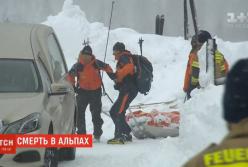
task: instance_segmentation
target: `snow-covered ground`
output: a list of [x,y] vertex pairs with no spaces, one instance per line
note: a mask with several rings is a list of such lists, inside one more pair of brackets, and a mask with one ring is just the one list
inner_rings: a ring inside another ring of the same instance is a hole
[[[222,137],[226,134],[226,129],[225,122],[221,119],[222,107],[222,101],[223,87],[211,85],[203,89],[193,91],[193,98],[184,104],[180,104],[181,117],[180,136],[176,138],[136,140],[135,138],[133,143],[119,146],[106,144],[106,140],[113,137],[114,127],[111,119],[104,115],[103,118],[105,122],[103,128],[104,132],[101,143],[94,144],[93,149],[77,149],[77,160],[70,162],[61,162],[60,166],[83,167],[120,167],[125,166],[134,167],[156,167],[160,166],[171,167],[179,167],[197,152],[201,150],[212,142],[219,142]],[[144,40],[143,53],[154,64],[154,79],[151,92],[147,96],[139,95],[132,104],[165,101],[177,97],[181,103],[185,96],[182,90],[184,75],[190,48],[190,43],[181,37],[165,37],[149,34],[141,34],[133,30],[125,28],[111,30],[106,62],[114,68],[115,64],[112,54],[112,47],[115,42],[120,41],[124,42],[129,50],[133,53],[139,53],[139,47],[137,43],[141,36]],[[94,53],[98,59],[103,61],[107,35],[107,28],[101,23],[89,23],[84,13],[79,7],[74,5],[72,0],[66,0],[62,10],[57,16],[50,16],[44,24],[52,26],[55,30],[63,49],[69,69],[76,60],[79,52],[82,48],[82,42],[89,38]],[[240,58],[244,57],[248,57],[248,42],[238,43],[225,42],[219,39],[217,41],[220,51],[222,51],[228,61],[231,65]],[[113,88],[113,83],[105,74],[104,81],[106,90],[114,100],[117,96],[117,92]],[[92,133],[91,113],[87,112],[87,127],[88,133]],[[104,110],[110,110],[111,104],[107,98],[103,97],[103,105]]]

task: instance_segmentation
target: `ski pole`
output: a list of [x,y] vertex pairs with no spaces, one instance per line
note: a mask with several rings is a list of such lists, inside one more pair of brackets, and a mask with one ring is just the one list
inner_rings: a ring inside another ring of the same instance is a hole
[[155,25],[155,34],[158,35],[159,35],[159,26],[160,28],[159,24],[160,20],[160,15],[158,15],[156,16]]
[[108,94],[108,93],[105,92],[105,93],[107,97],[113,105],[114,102],[113,101]]
[[101,74],[100,76],[100,80],[101,78],[103,92],[103,96],[107,96],[107,98],[111,101],[109,102],[113,103],[113,101],[110,97],[106,91],[103,81]]
[[[105,64],[107,52],[109,40],[110,31],[112,22],[112,18],[113,14],[114,6],[115,1],[112,1],[111,12],[109,23],[108,32],[107,36],[107,40],[105,50],[104,58],[104,62]],[[103,76],[104,72],[103,74],[102,72],[102,78]]]
[[188,38],[189,31],[188,27],[189,29],[188,24],[188,14],[187,7],[188,9],[187,4],[187,0],[184,0],[184,36],[185,40],[188,40],[189,36]]
[[[114,7],[114,5],[115,1],[112,1],[111,12],[109,23],[107,38],[107,40],[105,50],[104,59],[104,63],[106,62],[107,48],[108,48],[109,36],[112,22],[112,18]],[[102,72],[100,75],[102,83],[103,91],[103,96],[105,96],[105,94],[112,103],[113,103],[113,101],[110,97],[106,92],[103,82],[104,73]]]
[[143,50],[142,45],[144,41],[142,38],[140,38],[138,43],[139,43],[140,48],[141,56],[143,56]]
[[198,28],[197,17],[195,5],[194,0],[190,0],[190,5],[192,16],[194,26],[195,34],[198,40]]
[[164,17],[166,16],[162,15],[161,14],[160,23],[160,35],[163,35],[164,25],[165,18]]
[[187,100],[187,94],[186,93],[184,100],[184,104]]

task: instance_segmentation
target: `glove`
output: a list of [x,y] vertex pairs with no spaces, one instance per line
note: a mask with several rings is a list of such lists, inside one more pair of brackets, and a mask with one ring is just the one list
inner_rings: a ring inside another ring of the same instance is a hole
[[116,78],[116,74],[114,73],[107,73],[111,80],[115,80]]
[[115,84],[114,87],[115,90],[119,90],[120,89],[120,85],[119,84]]
[[73,86],[75,94],[76,93],[80,92],[79,91],[79,88],[75,86]]

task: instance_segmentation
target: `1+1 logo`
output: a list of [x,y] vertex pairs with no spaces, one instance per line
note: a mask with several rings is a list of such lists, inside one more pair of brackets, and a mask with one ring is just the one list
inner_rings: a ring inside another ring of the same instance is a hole
[[236,27],[244,28],[248,28],[248,12],[239,12],[241,13],[228,12],[227,15],[227,21],[230,25],[231,24]]

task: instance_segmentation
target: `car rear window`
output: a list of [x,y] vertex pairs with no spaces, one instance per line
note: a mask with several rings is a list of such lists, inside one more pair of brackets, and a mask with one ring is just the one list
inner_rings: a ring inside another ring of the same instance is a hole
[[41,85],[37,70],[34,65],[33,61],[29,60],[18,60],[4,59],[0,59],[0,92],[37,92],[41,91]]

